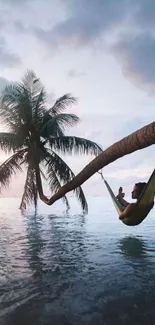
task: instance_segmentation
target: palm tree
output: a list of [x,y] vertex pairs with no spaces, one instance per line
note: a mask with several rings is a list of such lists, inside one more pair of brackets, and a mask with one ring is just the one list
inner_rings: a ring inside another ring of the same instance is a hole
[[[29,203],[33,202],[36,208],[38,199],[38,194],[43,201],[48,204],[49,201],[43,193],[42,180],[46,180],[53,195],[63,184],[72,180],[75,175],[71,169],[59,155],[59,153],[66,154],[91,154],[98,155],[102,150],[99,145],[86,139],[78,137],[65,135],[65,128],[71,127],[79,122],[79,118],[74,114],[65,113],[66,108],[75,103],[75,98],[68,94],[61,97],[57,100],[51,108],[47,109],[46,104],[47,96],[45,90],[40,81],[36,76],[33,71],[28,71],[20,83],[8,85],[4,90],[1,97],[0,108],[0,116],[2,121],[9,131],[0,133],[0,148],[11,155],[5,162],[0,165],[0,180],[1,190],[10,183],[12,175],[26,168],[27,172],[23,195],[22,198],[20,208],[24,209]],[[82,189],[79,185],[75,191],[84,211],[87,211],[87,202]],[[63,196],[64,203],[69,207],[67,196]]]
[[58,192],[54,194],[51,198],[47,200],[47,205],[52,205],[56,201],[61,198],[69,192],[73,190],[82,184],[94,174],[104,167],[118,159],[126,155],[142,149],[155,144],[155,122],[153,122],[145,126],[119,141],[113,144],[100,154],[94,159],[75,177],[58,190]]

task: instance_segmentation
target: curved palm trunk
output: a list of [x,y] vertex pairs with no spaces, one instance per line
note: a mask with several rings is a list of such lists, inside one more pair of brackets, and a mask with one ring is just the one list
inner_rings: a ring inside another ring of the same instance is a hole
[[60,188],[60,190],[44,203],[51,205],[56,201],[61,198],[67,193],[73,190],[82,184],[94,174],[98,171],[112,162],[126,155],[149,146],[155,143],[155,122],[154,122],[140,129],[119,141],[115,143],[109,147],[93,160],[89,164],[71,181],[66,184]]

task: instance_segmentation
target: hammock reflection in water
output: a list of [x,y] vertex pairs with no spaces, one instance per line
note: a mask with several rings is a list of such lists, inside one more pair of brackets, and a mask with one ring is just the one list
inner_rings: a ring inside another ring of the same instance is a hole
[[147,248],[144,240],[137,237],[126,236],[120,240],[120,244],[119,246],[122,252],[122,253],[125,257],[132,258],[147,258]]

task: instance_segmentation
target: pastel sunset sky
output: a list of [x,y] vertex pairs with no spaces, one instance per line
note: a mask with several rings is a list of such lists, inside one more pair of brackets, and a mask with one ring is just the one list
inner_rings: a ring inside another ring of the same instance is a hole
[[[77,105],[71,107],[69,111],[77,114],[81,119],[79,126],[69,130],[68,134],[89,138],[101,145],[103,149],[120,139],[154,120],[155,110],[155,0],[149,0],[27,0],[0,0],[0,91],[9,81],[18,81],[27,69],[33,69],[45,86],[49,94],[48,105],[52,104],[53,100],[66,93],[70,93],[77,98]],[[133,183],[139,180],[147,180],[154,166],[154,145],[144,150],[138,151],[115,162],[104,169],[104,174],[114,189],[123,184],[125,192],[130,193]],[[83,185],[86,195],[105,195],[106,191],[98,173]],[[77,157],[64,157],[76,174],[94,157]],[[5,196],[21,195],[24,179],[24,174],[13,180],[10,190],[3,192]],[[5,156],[1,151],[0,160],[4,162]],[[5,127],[0,123],[0,131],[4,131]]]

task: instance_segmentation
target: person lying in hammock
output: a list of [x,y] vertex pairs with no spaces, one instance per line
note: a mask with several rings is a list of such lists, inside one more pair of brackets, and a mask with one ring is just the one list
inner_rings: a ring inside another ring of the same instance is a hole
[[[135,203],[130,203],[125,200],[124,199],[125,193],[123,193],[123,189],[124,188],[120,187],[118,192],[117,199],[121,204],[124,208],[124,209],[121,213],[119,217],[121,220],[127,217],[130,217],[134,211],[134,210],[136,206],[137,202]],[[131,193],[132,199],[136,199],[138,202],[138,200],[146,185],[146,183],[144,182],[140,182],[135,184],[132,192]],[[154,202],[152,202],[150,208],[151,209],[153,208],[154,204]]]

